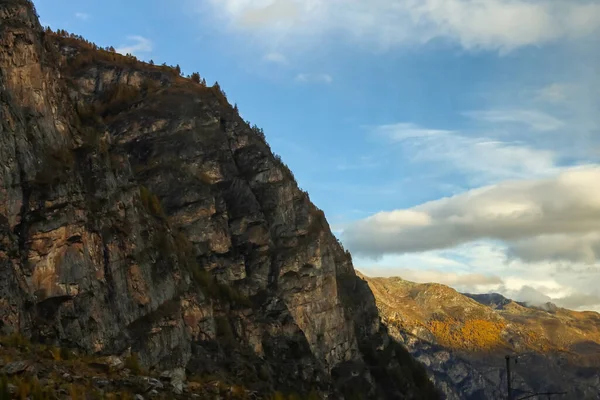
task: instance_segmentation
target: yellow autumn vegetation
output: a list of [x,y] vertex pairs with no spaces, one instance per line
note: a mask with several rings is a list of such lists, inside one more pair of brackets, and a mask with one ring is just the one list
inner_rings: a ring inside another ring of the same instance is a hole
[[428,328],[437,339],[441,345],[452,348],[485,350],[494,348],[502,344],[501,333],[505,325],[500,322],[496,322],[479,319],[468,320],[463,322],[451,319],[443,321],[433,320],[428,323]]

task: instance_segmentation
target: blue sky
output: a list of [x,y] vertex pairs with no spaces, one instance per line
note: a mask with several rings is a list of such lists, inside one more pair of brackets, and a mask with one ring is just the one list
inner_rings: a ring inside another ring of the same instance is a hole
[[479,0],[228,0],[120,1],[114,0],[39,0],[35,2],[43,24],[75,32],[103,46],[112,45],[139,58],[180,65],[185,74],[197,71],[211,83],[217,80],[232,102],[237,103],[243,117],[263,128],[272,147],[293,170],[300,185],[325,212],[336,234],[353,253],[356,267],[369,274],[396,275],[419,281],[436,280],[467,291],[498,291],[520,299],[554,300],[569,307],[600,310],[600,290],[590,282],[600,278],[600,196],[594,186],[600,153],[600,1],[579,0]]

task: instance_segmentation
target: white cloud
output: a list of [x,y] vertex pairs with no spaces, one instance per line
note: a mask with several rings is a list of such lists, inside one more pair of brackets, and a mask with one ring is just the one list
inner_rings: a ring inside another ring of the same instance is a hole
[[[454,287],[469,287],[480,286],[499,285],[503,284],[502,279],[497,276],[487,275],[476,273],[461,274],[454,272],[448,272],[430,269],[428,270],[420,270],[405,268],[400,268],[389,271],[377,270],[378,269],[366,268],[366,276],[396,276],[406,280],[418,283],[438,283]],[[374,271],[378,271],[373,275]]]
[[402,140],[416,138],[429,138],[434,137],[438,138],[442,135],[450,135],[454,133],[448,130],[432,129],[423,128],[411,123],[396,123],[398,124],[384,125],[377,128],[381,133],[387,135],[390,139],[399,141]]
[[289,63],[287,59],[283,54],[275,52],[272,52],[267,54],[262,58],[266,61],[282,65],[288,65]]
[[[252,2],[255,7],[246,7],[238,14],[239,20],[243,26],[254,29],[263,27],[272,24],[282,26],[288,21],[292,20],[298,17],[302,11],[300,4],[292,0],[275,0],[268,2],[260,1]],[[234,9],[239,10],[241,2],[234,0],[229,3],[234,5]]]
[[[582,288],[577,285],[575,287],[563,284],[550,280],[544,280],[543,275],[540,275],[540,280],[527,282],[523,280],[515,287],[510,289],[503,285],[497,290],[506,297],[516,301],[523,302],[531,306],[539,306],[549,302],[556,304],[557,306],[579,311],[587,310],[600,311],[600,291]],[[590,274],[581,276],[585,279],[594,279],[598,277]],[[587,293],[582,293],[583,289]]]
[[552,299],[552,302],[556,303],[558,306],[570,309],[581,310],[594,310],[600,312],[600,296],[592,294],[574,294],[558,299]]
[[144,37],[138,35],[128,36],[128,40],[135,43],[128,45],[123,45],[116,49],[116,52],[123,54],[137,54],[151,52],[153,48],[152,41]]
[[552,301],[551,297],[546,295],[542,292],[528,285],[524,285],[510,297],[514,299],[514,300],[519,301],[526,303],[530,305],[540,305]]
[[[526,126],[536,131],[554,131],[564,126],[564,123],[558,119],[542,112],[531,110],[485,110],[481,111],[472,111],[464,113],[467,116],[476,120],[494,124],[503,123],[517,124]],[[554,92],[554,96],[558,96],[558,92],[557,88],[553,88]]]
[[295,77],[295,81],[303,83],[319,83],[330,84],[333,82],[333,78],[328,74],[321,73],[317,74],[300,73]]
[[544,176],[554,171],[555,157],[552,151],[535,149],[517,142],[507,143],[485,137],[472,137],[454,131],[424,128],[408,123],[399,123],[377,127],[375,133],[392,141],[402,144],[405,153],[414,161],[426,163],[438,162],[450,165],[453,170],[463,171],[470,174],[482,176],[484,181],[499,179],[519,178],[535,176]]
[[[451,197],[425,203],[410,209],[381,212],[353,224],[345,229],[342,236],[344,243],[356,254],[377,257],[387,254],[398,254],[448,248],[465,243],[488,239],[498,240],[506,243],[511,254],[526,261],[563,260],[575,262],[592,263],[600,259],[600,165],[567,169],[553,178],[533,180],[508,181],[470,191]],[[569,236],[570,240],[560,241],[561,237]]]
[[[594,34],[600,26],[600,4],[582,0],[563,2],[551,0],[539,0],[534,2],[526,0],[407,0],[403,1],[385,0],[303,0],[208,0],[213,12],[221,15],[230,28],[260,35],[264,41],[277,41],[283,38],[321,37],[328,34],[387,47],[396,45],[425,43],[438,38],[452,41],[467,49],[486,49],[506,52],[524,46],[541,44],[564,38],[580,37]],[[207,3],[196,0],[196,4],[200,7]]]
[[81,20],[85,21],[89,19],[89,14],[81,12],[77,12],[76,14],[75,12],[75,17]]
[[538,90],[535,96],[535,100],[541,101],[549,103],[561,103],[567,100],[571,91],[572,93],[573,89],[573,85],[561,83],[552,83]]
[[550,301],[562,307],[578,310],[600,310],[600,290],[596,284],[600,279],[600,264],[593,266],[575,262],[548,261],[531,262],[513,258],[507,256],[507,245],[485,240],[458,246],[454,248],[396,255],[385,255],[375,264],[369,259],[354,255],[354,263],[356,268],[368,276],[397,276],[410,281],[421,283],[435,282],[450,286],[463,293],[499,293],[508,298],[537,305]]
[[593,263],[600,259],[600,229],[594,232],[578,234],[570,233],[546,234],[517,241],[511,246],[511,254],[528,261],[542,261],[552,259],[564,259],[586,263]]

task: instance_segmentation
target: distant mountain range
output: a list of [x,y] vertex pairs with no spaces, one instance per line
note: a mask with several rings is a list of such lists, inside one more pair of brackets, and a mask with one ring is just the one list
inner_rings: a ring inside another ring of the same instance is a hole
[[498,310],[503,310],[505,306],[514,303],[524,307],[537,309],[551,313],[556,313],[558,309],[557,305],[551,302],[547,302],[539,304],[533,304],[531,303],[514,301],[505,297],[502,295],[497,293],[481,294],[476,294],[462,293],[466,296],[471,298],[480,303],[491,307]]
[[435,383],[448,399],[507,399],[505,355],[511,356],[513,398],[517,399],[539,392],[567,392],[551,398],[564,399],[600,399],[600,314],[593,312],[578,312],[558,307],[552,303],[533,306],[513,301],[499,294],[462,294],[449,287],[436,283],[418,284],[398,278],[375,278],[360,276],[367,281],[375,296],[380,313],[392,336],[404,343],[412,354],[426,366]]

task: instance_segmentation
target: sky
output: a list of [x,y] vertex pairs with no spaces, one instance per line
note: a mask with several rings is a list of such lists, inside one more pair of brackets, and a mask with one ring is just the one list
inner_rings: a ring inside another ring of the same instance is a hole
[[418,282],[436,281],[466,292],[498,292],[520,301],[540,302],[551,301],[571,309],[600,311],[600,62],[600,0],[170,0],[36,0],[42,24],[80,34],[99,45],[116,47],[119,52],[135,54],[140,59],[181,66],[185,75],[197,71],[210,83],[217,81],[245,119],[263,128],[271,146],[292,169],[300,186],[309,192],[314,203],[324,210],[333,231],[352,253],[356,268],[371,276],[398,276]]

